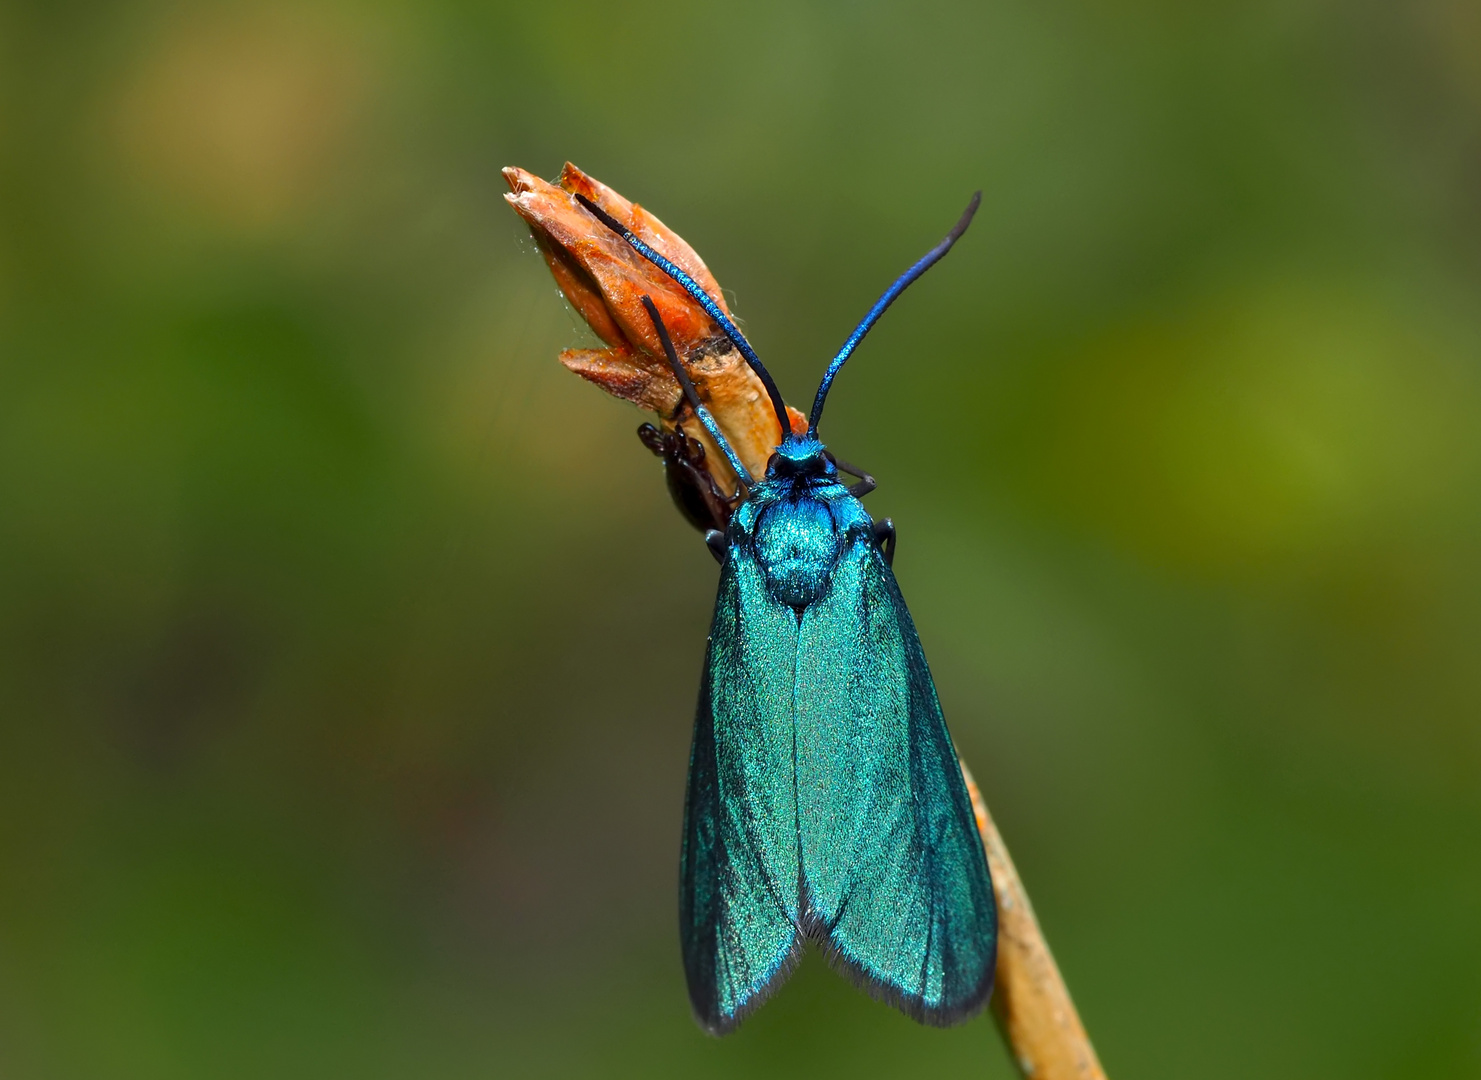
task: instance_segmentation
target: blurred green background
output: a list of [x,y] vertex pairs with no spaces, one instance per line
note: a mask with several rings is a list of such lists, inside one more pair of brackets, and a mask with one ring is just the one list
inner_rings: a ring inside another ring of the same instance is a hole
[[657,464],[632,434],[643,417],[561,370],[554,354],[589,341],[501,194],[506,163],[554,177],[566,157],[659,214],[703,253],[791,400],[806,404],[826,359],[881,289],[945,231],[974,187],[985,201],[969,236],[875,330],[829,399],[830,444],[881,479],[869,506],[900,524],[900,574],[957,740],[997,816],[1112,1078],[1481,1077],[1481,11],[1472,0],[919,4],[155,3],[8,2],[0,20],[0,1076],[34,1078],[1013,1075],[991,1022],[923,1030],[855,991],[816,958],[733,1038],[707,1039],[690,1020],[676,941],[676,866],[684,771],[716,567],[668,503]]

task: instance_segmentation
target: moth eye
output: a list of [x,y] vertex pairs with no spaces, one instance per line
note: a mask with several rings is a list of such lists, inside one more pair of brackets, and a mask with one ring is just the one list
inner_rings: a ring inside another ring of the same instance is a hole
[[776,471],[779,459],[779,455],[773,453],[768,460],[766,468],[768,472]]

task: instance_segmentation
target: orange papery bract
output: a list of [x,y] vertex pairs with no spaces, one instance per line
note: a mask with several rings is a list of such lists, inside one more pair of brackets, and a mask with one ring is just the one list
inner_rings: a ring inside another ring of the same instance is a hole
[[[687,272],[728,315],[728,307],[717,282],[695,251],[659,219],[568,163],[555,185],[516,167],[503,170],[512,192],[504,197],[529,225],[538,246],[562,292],[607,348],[565,350],[559,357],[564,366],[613,395],[655,413],[663,430],[679,428],[705,448],[704,465],[723,494],[734,494],[738,481],[721,453],[682,398],[681,388],[669,367],[641,297],[651,296],[701,397],[748,471],[759,478],[781,433],[762,382],[703,309],[685,290],[577,203],[576,194],[585,196],[632,231],[636,236]],[[792,429],[806,431],[803,415],[788,408]]]

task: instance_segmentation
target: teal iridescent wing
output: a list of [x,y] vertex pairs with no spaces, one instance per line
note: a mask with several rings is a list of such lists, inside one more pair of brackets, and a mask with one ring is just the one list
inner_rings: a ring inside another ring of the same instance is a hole
[[691,759],[680,870],[680,927],[691,1002],[702,1025],[716,1034],[731,1030],[786,974],[799,951],[799,863],[794,773],[793,676],[798,625],[792,610],[772,599],[753,556],[733,549],[722,570],[701,688]]
[[982,843],[920,644],[893,576],[869,535],[852,535],[822,594],[798,616],[768,591],[766,575],[747,544],[732,545],[721,576],[696,721],[681,859],[681,935],[691,1000],[700,1022],[714,1033],[729,1031],[784,978],[806,937],[820,941],[833,959],[874,993],[924,1022],[946,1025],[979,1009],[991,990],[996,941],[996,914]]
[[857,535],[835,566],[827,593],[805,611],[800,624],[796,659],[797,795],[802,868],[810,905],[801,923],[808,936],[824,940],[832,959],[878,995],[924,1023],[949,1024],[978,1010],[991,991],[996,949],[996,911],[982,843],[918,636],[892,573],[872,540]]

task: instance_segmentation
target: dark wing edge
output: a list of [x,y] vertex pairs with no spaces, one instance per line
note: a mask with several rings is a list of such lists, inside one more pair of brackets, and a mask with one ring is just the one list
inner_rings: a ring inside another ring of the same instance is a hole
[[[817,941],[832,967],[873,997],[925,1024],[944,1027],[956,1024],[980,1012],[993,990],[997,944],[997,911],[981,836],[919,639],[894,575],[872,543],[853,565],[859,570],[856,582],[835,574],[841,617],[856,618],[861,631],[855,646],[865,648],[890,640],[907,687],[905,721],[912,805],[934,804],[944,811],[933,823],[919,810],[912,818],[923,863],[916,880],[931,883],[925,901],[929,926],[920,974],[913,986],[883,974],[846,941],[846,928],[861,906],[874,902],[879,908],[900,902],[896,895],[873,899],[857,890],[845,893],[837,911],[807,909],[801,922],[805,935]],[[966,976],[939,1004],[929,1004],[922,990],[927,982],[926,968],[935,955],[945,971]],[[971,935],[964,958],[953,945],[965,931]],[[851,670],[858,665],[845,656],[834,658],[837,670]],[[799,649],[806,650],[810,642],[805,631]],[[957,911],[944,910],[946,903],[955,903]],[[808,661],[799,655],[799,672]]]
[[[749,557],[732,550],[723,566],[697,710],[688,781],[680,862],[680,936],[691,1004],[697,1021],[709,1033],[720,1036],[733,1030],[786,980],[801,959],[805,941],[797,926],[798,895],[795,802],[790,802],[792,744],[780,748],[765,740],[768,707],[790,707],[790,694],[778,694],[773,684],[783,680],[790,686],[797,623],[790,610],[768,611],[754,590],[759,569]],[[784,748],[791,815],[780,821],[766,811],[769,800],[753,789],[767,780],[760,772]],[[785,670],[779,672],[771,663],[778,649],[788,652]],[[791,644],[777,634],[790,626]]]

